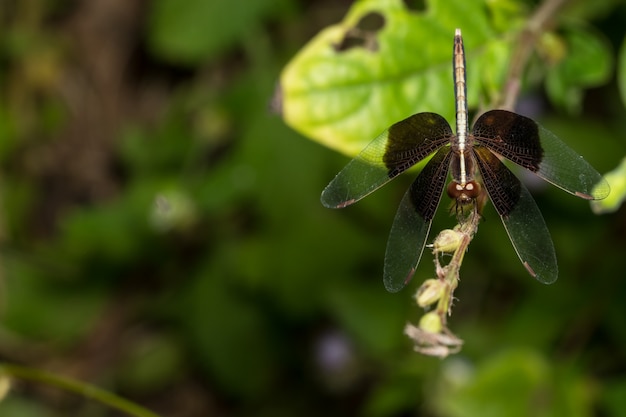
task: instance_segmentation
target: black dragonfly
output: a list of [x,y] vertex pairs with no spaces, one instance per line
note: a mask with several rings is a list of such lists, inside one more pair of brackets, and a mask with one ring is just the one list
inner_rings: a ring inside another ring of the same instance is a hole
[[456,201],[457,208],[476,203],[485,189],[504,225],[515,250],[521,261],[531,275],[541,282],[548,284],[557,280],[558,268],[553,243],[541,213],[528,190],[498,157],[507,159],[571,194],[589,200],[605,198],[610,192],[609,185],[593,167],[552,133],[525,116],[504,110],[491,110],[481,115],[469,132],[466,92],[465,59],[461,30],[455,32],[453,54],[453,71],[456,105],[456,136],[446,120],[438,114],[426,112],[416,114],[394,124],[375,139],[330,182],[321,195],[321,203],[328,208],[342,208],[353,204],[427,157],[434,154],[404,196],[395,217],[388,240],[384,268],[384,285],[389,292],[396,292],[403,288],[411,279],[420,260],[449,172],[452,178],[446,193]]

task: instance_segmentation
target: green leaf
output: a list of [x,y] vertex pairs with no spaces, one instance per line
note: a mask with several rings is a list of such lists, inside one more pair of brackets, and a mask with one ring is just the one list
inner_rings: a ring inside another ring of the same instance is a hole
[[78,287],[70,286],[44,278],[45,274],[55,270],[56,264],[49,264],[33,265],[20,262],[10,262],[7,266],[7,275],[11,278],[6,282],[7,292],[10,296],[4,306],[3,323],[11,332],[36,338],[49,338],[59,345],[67,345],[74,342],[92,328],[105,303],[106,293],[96,288],[89,290]]
[[511,49],[511,37],[496,31],[491,25],[487,13],[511,16],[511,27],[515,28],[523,17],[521,9],[511,8],[509,3],[504,1],[492,2],[488,9],[484,0],[455,1],[431,0],[425,12],[411,13],[400,0],[373,1],[364,0],[354,4],[343,21],[322,31],[287,65],[281,76],[282,108],[285,121],[296,130],[318,142],[349,155],[354,155],[389,125],[418,112],[427,111],[439,113],[449,120],[453,119],[455,109],[451,65],[454,28],[461,28],[464,36],[467,64],[469,106],[474,107],[486,101],[481,95],[493,96],[501,90]]
[[266,316],[262,314],[257,303],[250,303],[238,289],[227,282],[225,270],[209,265],[207,270],[202,272],[203,279],[196,280],[185,297],[183,314],[192,339],[197,359],[203,368],[211,374],[217,386],[235,396],[246,397],[262,396],[265,391],[269,387],[275,371],[271,366],[278,361],[272,345],[272,338],[268,337],[270,326]]
[[599,33],[588,28],[572,27],[567,29],[563,37],[566,49],[564,59],[549,71],[546,80],[547,92],[552,102],[574,114],[580,113],[584,89],[597,86],[607,82],[612,70],[612,56],[609,46],[604,38]]
[[608,197],[602,200],[596,200],[591,202],[592,211],[597,214],[603,214],[617,211],[619,209],[626,198],[626,156],[617,167],[612,171],[606,174],[604,177],[611,187],[611,192]]
[[622,377],[618,377],[606,384],[606,388],[603,392],[603,402],[608,410],[607,409],[608,415],[624,417],[626,414],[626,380]]
[[31,399],[33,398],[24,398],[13,395],[0,402],[0,414],[6,416],[35,417],[55,417],[56,415],[46,405],[38,404]]
[[390,294],[385,295],[374,292],[362,285],[337,287],[329,295],[329,301],[332,309],[344,328],[363,346],[370,352],[377,354],[392,352],[404,339],[402,331],[406,314],[406,306],[400,303]]
[[581,0],[577,1],[571,1],[567,3],[567,7],[562,8],[559,14],[560,21],[600,21],[606,18],[609,14],[614,13],[616,8],[622,4],[624,0],[598,0],[590,1]]
[[191,65],[204,61],[222,52],[228,47],[245,37],[249,30],[257,25],[258,21],[272,13],[286,2],[270,0],[209,0],[157,0],[152,7],[149,23],[149,42],[153,51],[159,56],[180,64]]
[[564,415],[582,417],[591,416],[593,393],[590,383],[574,370],[567,369],[561,374],[556,373],[548,360],[534,351],[520,348],[505,351],[477,365],[475,369],[457,359],[446,360],[442,379],[438,382],[432,399],[437,415],[444,415],[450,417],[468,417],[472,416],[493,417],[556,416]]
[[[525,22],[518,18],[522,15],[527,13],[527,9],[531,6],[525,3],[515,0],[493,0],[486,2],[487,8],[488,6],[492,25],[496,30],[504,32],[512,29],[521,30]],[[519,25],[514,28],[513,25]]]
[[155,390],[162,389],[170,385],[184,371],[184,356],[178,340],[164,335],[157,334],[133,339],[123,363],[118,378],[120,384],[126,387],[131,387],[136,391],[149,392]]
[[625,37],[619,52],[618,58],[617,69],[617,80],[622,101],[626,107],[626,37]]

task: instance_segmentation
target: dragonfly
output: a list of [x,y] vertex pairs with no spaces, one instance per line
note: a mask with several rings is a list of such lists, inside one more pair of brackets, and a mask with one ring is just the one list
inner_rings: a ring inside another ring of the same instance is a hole
[[442,115],[429,112],[418,113],[394,124],[378,136],[341,170],[322,192],[321,202],[327,208],[344,208],[360,200],[416,164],[432,155],[403,197],[394,219],[388,239],[384,263],[383,281],[388,292],[397,292],[407,285],[414,274],[423,252],[433,219],[450,173],[451,180],[446,188],[448,196],[455,202],[457,209],[474,203],[486,193],[503,223],[513,247],[522,263],[531,276],[546,284],[554,283],[558,276],[558,267],[553,242],[541,213],[527,188],[501,160],[505,159],[532,172],[542,179],[571,194],[587,200],[603,199],[610,193],[609,185],[593,167],[555,135],[528,117],[505,110],[491,110],[483,113],[469,130],[466,91],[466,77],[465,56],[461,30],[456,28],[453,51],[453,73],[456,113],[456,135]]

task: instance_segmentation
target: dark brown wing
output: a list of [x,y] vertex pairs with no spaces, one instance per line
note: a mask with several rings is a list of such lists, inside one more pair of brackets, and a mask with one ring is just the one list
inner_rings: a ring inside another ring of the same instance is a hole
[[447,121],[441,116],[433,113],[418,113],[393,125],[375,139],[334,178],[324,190],[321,196],[322,205],[331,208],[341,208],[354,203],[380,187],[398,175],[427,157],[444,145],[448,143],[454,135]]
[[596,170],[579,155],[549,131],[530,119],[521,115],[503,110],[493,110],[485,113],[478,119],[473,128],[472,134],[477,143],[486,147],[509,160],[535,173],[540,177],[558,187],[576,196],[587,199],[601,199],[606,197],[610,191],[609,185]]
[[433,219],[441,198],[443,188],[447,180],[451,153],[448,145],[438,151],[427,164],[405,194],[397,211],[388,240],[385,257],[384,276],[384,283],[387,290],[391,292],[396,292],[403,288],[412,277],[421,258]]
[[476,159],[483,183],[496,210],[500,216],[516,252],[521,261],[531,275],[541,282],[548,284],[554,282],[558,276],[558,269],[555,252],[551,237],[540,211],[528,190],[504,164],[488,149],[479,146],[474,148]]

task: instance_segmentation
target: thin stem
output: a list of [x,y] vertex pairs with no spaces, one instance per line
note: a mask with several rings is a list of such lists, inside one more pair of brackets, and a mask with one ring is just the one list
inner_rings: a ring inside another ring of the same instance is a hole
[[460,270],[464,256],[474,236],[477,231],[479,222],[481,217],[475,206],[470,213],[459,225],[460,240],[458,246],[454,252],[450,261],[445,268],[436,268],[445,273],[438,277],[445,281],[449,290],[449,294],[441,298],[436,309],[442,316],[442,321],[445,325],[446,319],[445,315],[450,314],[451,306],[453,298],[453,292],[457,286],[460,274]]
[[132,416],[139,417],[159,417],[158,415],[142,407],[123,398],[97,387],[80,381],[39,370],[11,364],[0,364],[0,374],[18,379],[33,381],[60,388],[99,402]]
[[545,0],[537,9],[533,15],[528,21],[525,27],[519,35],[518,44],[516,49],[512,57],[505,85],[505,92],[502,104],[500,107],[504,109],[513,110],[519,94],[523,72],[531,55],[532,50],[538,39],[550,24],[558,11],[568,0]]
[[[405,332],[415,343],[414,349],[423,354],[443,358],[449,355],[460,351],[463,341],[454,335],[446,326],[447,317],[451,312],[454,291],[458,285],[459,273],[465,253],[477,230],[481,216],[476,203],[469,214],[460,216],[459,223],[454,230],[445,230],[435,239],[434,250],[437,278],[428,280],[422,285],[416,297],[419,304],[424,307],[437,299],[436,309],[423,317],[419,327],[408,324],[405,328]],[[444,266],[440,265],[439,256],[440,252],[448,252],[448,242],[442,245],[447,249],[438,248],[440,239],[444,241],[451,235],[459,238],[452,238],[454,251],[450,262]]]

